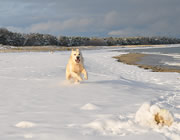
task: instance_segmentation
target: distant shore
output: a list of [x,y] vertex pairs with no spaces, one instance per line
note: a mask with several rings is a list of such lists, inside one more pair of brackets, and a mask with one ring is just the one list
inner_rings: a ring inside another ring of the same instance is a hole
[[93,46],[76,46],[72,47],[60,46],[61,47],[57,46],[24,46],[20,47],[12,46],[0,46],[0,53],[5,53],[18,52],[16,53],[21,52],[48,52],[63,51],[67,51],[78,48],[85,49],[94,49],[97,47]]
[[122,45],[110,46],[113,47],[118,47],[129,48],[142,47],[164,47],[169,44],[160,44],[158,45]]
[[17,52],[47,52],[64,51],[68,51],[74,48],[78,48],[84,50],[100,49],[109,48],[116,48],[114,47],[119,48],[117,47],[124,48],[128,48],[143,47],[141,48],[146,47],[165,47],[165,45],[126,45],[110,46],[75,46],[71,47],[63,46],[17,46],[0,45],[0,53],[4,53]]
[[134,53],[127,53],[129,54],[125,54],[118,56],[112,57],[118,60],[118,62],[120,62],[131,65],[135,65],[141,68],[146,69],[150,69],[154,72],[176,72],[180,73],[180,69],[172,68],[167,66],[155,65],[142,64],[138,64],[139,61],[140,63],[141,59],[142,61],[144,57],[149,56],[150,56],[150,54]]
[[170,44],[180,44],[180,38],[179,38],[160,36],[159,37],[155,36],[148,37],[148,36],[124,37],[114,37],[110,36],[104,37],[94,37],[74,36],[55,36],[50,34],[32,33],[20,33],[9,31],[8,29],[4,28],[0,28],[0,44],[7,45],[15,46],[19,47],[24,46],[65,46],[69,47],[76,46],[109,46],[130,45],[151,45]]

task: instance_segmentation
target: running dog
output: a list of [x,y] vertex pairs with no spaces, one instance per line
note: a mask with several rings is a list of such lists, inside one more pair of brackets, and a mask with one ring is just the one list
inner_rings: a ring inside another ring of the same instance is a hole
[[88,75],[86,70],[84,66],[83,57],[81,51],[79,49],[73,50],[73,48],[68,62],[68,63],[66,67],[66,80],[72,80],[76,83],[78,83],[83,80],[81,76],[82,73],[84,75],[84,79],[86,80],[88,79]]

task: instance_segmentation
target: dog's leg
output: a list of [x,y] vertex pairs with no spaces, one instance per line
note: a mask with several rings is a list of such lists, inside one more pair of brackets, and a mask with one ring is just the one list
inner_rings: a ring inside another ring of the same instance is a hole
[[71,74],[70,74],[68,69],[66,69],[66,80],[70,80],[71,76]]
[[71,75],[70,74],[66,74],[66,80],[70,80],[71,79]]
[[82,81],[82,79],[79,75],[74,72],[71,72],[72,77],[75,78],[75,82],[76,81],[79,80],[77,81]]
[[84,68],[82,72],[82,73],[84,76],[85,80],[88,80],[88,75],[86,70]]

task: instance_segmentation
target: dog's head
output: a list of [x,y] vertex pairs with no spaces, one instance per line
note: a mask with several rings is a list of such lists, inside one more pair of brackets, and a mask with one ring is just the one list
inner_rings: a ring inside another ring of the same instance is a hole
[[74,62],[78,64],[82,62],[83,60],[82,54],[81,53],[79,49],[73,50],[72,48],[71,58],[73,61]]

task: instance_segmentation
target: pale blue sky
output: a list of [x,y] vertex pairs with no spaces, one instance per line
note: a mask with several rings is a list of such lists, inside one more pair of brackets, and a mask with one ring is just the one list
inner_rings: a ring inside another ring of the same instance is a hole
[[27,33],[33,32],[44,33],[52,34],[57,36],[61,35],[72,36],[100,36],[98,37],[113,36],[121,37],[128,36],[165,36],[180,37],[180,0],[0,0],[0,27],[5,27],[13,31]]

